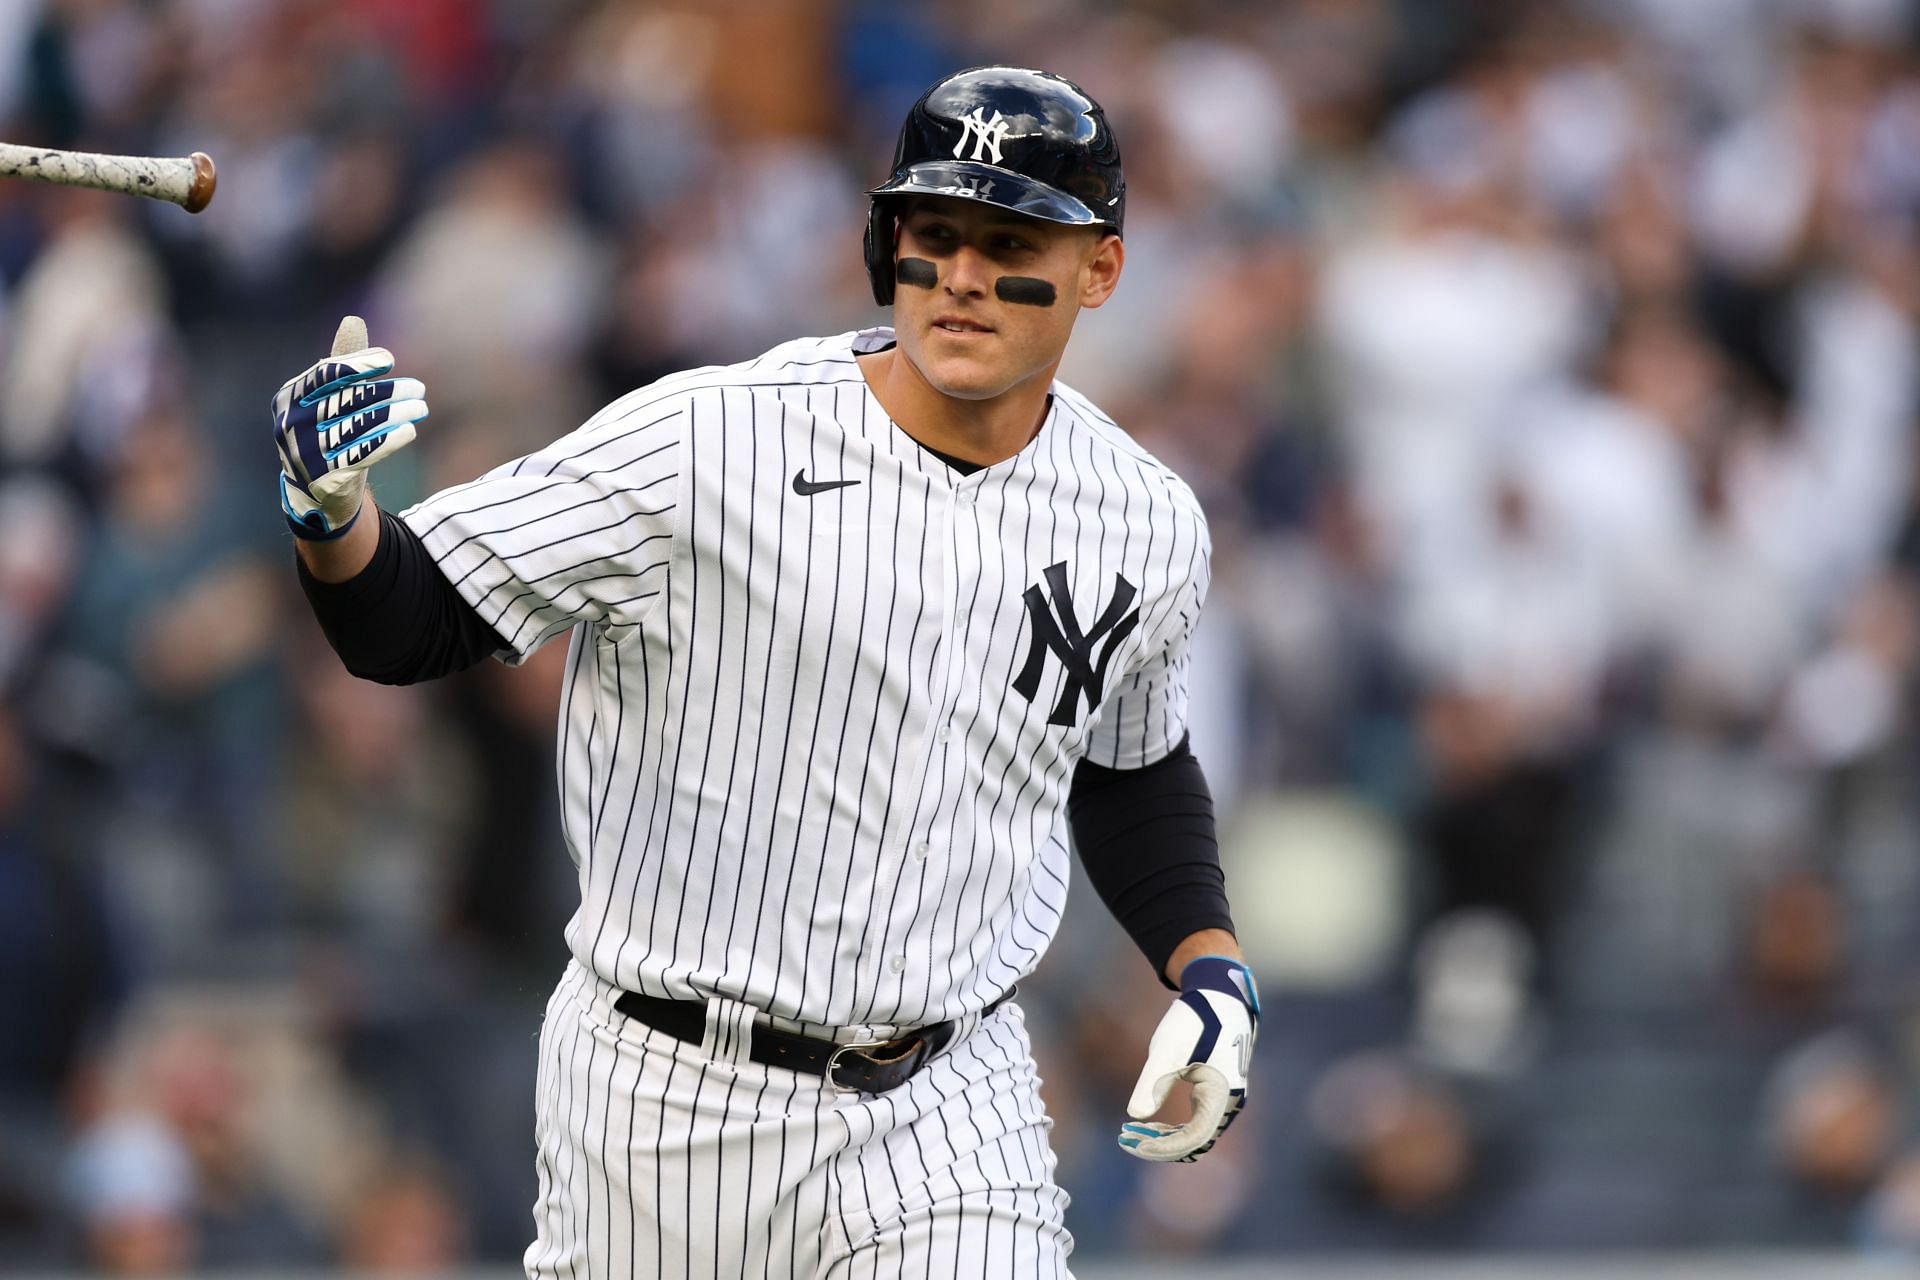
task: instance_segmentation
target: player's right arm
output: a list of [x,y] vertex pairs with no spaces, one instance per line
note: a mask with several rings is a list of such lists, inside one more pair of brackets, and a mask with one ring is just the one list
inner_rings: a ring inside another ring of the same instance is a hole
[[[674,397],[643,389],[546,448],[435,496],[398,516],[378,509],[360,477],[368,465],[412,440],[412,424],[427,415],[419,383],[387,377],[394,362],[383,349],[369,348],[320,363],[288,383],[274,401],[282,465],[282,506],[298,542],[303,587],[328,639],[352,673],[386,683],[408,683],[450,673],[492,654],[515,663],[579,621],[615,626],[638,623],[662,593],[674,530],[681,414]],[[374,385],[344,403],[354,416],[308,409],[363,382]]]
[[374,463],[411,443],[417,424],[428,416],[423,384],[393,375],[393,355],[368,343],[364,322],[349,316],[341,325],[331,355],[285,383],[275,395],[272,410],[281,470],[279,483],[282,511],[294,536],[302,584],[325,634],[352,673],[387,683],[408,683],[465,668],[503,645],[441,577],[419,541],[376,505],[364,476]]

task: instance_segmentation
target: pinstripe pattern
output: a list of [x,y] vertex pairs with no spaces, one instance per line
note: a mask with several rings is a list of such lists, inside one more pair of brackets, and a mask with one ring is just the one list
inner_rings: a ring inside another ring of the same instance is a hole
[[[506,640],[508,662],[571,629],[557,765],[565,837],[579,874],[582,902],[567,931],[578,968],[556,997],[556,1016],[598,987],[749,1008],[791,1029],[863,1039],[979,1012],[1034,968],[1057,928],[1067,895],[1066,789],[1079,759],[1131,769],[1163,758],[1185,734],[1188,638],[1209,584],[1207,528],[1191,491],[1074,391],[1059,385],[1041,433],[1015,458],[960,476],[888,421],[853,359],[892,340],[886,329],[791,342],[743,365],[695,370],[632,392],[553,445],[403,512],[449,579]],[[710,1030],[704,1059],[571,1014],[550,1018],[543,1050],[541,1242],[528,1257],[535,1274],[677,1271],[692,1259],[739,1244],[686,1237],[699,1196],[764,1205],[774,1227],[764,1258],[812,1258],[838,1274],[894,1273],[925,1250],[1026,1249],[1045,1275],[1065,1252],[1038,1101],[1028,1116],[1017,1087],[953,1110],[946,1094],[812,1119],[820,1101],[791,1080],[751,1082],[729,1066],[744,1034]],[[1122,580],[1139,618],[1108,633],[1093,686],[1075,695],[1061,650],[1043,648],[1026,593],[1041,590],[1056,640],[1094,626]],[[996,1018],[952,1057],[1006,1083],[1032,1073],[1019,1035]],[[746,1155],[691,1185],[667,1175],[710,1142]],[[921,1134],[937,1115],[937,1151],[897,1147],[902,1125]],[[1028,1263],[995,1255],[977,1274],[1027,1274]],[[737,1114],[740,1130],[709,1137],[701,1126],[714,1114]],[[905,1162],[867,1167],[876,1143]],[[965,1096],[972,1078],[929,1071]],[[838,487],[800,494],[795,478]]]
[[[885,1033],[979,1010],[1031,970],[1056,929],[1068,879],[1062,808],[1071,767],[1083,756],[1113,768],[1139,768],[1165,755],[1185,732],[1187,637],[1208,585],[1206,528],[1189,490],[1076,393],[1061,386],[1044,430],[1022,454],[965,478],[951,473],[885,418],[851,360],[856,341],[878,346],[886,331],[791,343],[745,365],[693,371],[631,393],[552,446],[404,513],[451,579],[511,644],[510,661],[573,626],[559,755],[565,835],[582,877],[583,904],[569,931],[573,952],[607,982],[661,996],[737,998],[801,1028]],[[1138,587],[1141,624],[1117,652],[1096,716],[1067,727],[1046,723],[1067,674],[1052,654],[1031,702],[1011,689],[1033,638],[1021,594],[1064,561],[1082,624],[1111,597],[1116,572]],[[794,474],[860,483],[803,498],[792,491]]]
[[971,1028],[904,1087],[879,1097],[835,1093],[813,1078],[747,1061],[743,1046],[691,1046],[624,1018],[612,1007],[618,993],[575,963],[550,1001],[541,1040],[538,1235],[524,1259],[529,1276],[852,1277],[1066,1277],[1071,1242],[1063,1224],[1068,1197],[1053,1181],[1055,1162],[1021,1013],[1011,1003]]

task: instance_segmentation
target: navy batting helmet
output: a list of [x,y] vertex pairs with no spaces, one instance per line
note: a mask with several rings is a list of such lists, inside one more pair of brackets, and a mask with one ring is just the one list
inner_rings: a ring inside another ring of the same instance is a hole
[[890,305],[894,294],[893,242],[898,198],[918,194],[969,199],[1054,223],[1102,227],[1121,233],[1126,189],[1117,144],[1100,105],[1074,83],[1045,71],[992,65],[959,72],[932,85],[911,108],[903,125],[889,179],[869,192],[872,200],[864,250],[874,296],[879,305]]

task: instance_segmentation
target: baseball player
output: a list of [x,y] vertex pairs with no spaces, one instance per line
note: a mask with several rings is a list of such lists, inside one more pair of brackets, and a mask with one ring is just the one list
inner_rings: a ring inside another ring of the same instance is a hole
[[[909,111],[889,179],[872,191],[866,266],[893,326],[790,342],[740,365],[690,370],[630,392],[548,447],[394,515],[375,508],[364,472],[410,441],[427,411],[424,388],[348,323],[334,355],[284,384],[273,402],[283,499],[306,591],[330,641],[356,675],[395,683],[434,677],[490,656],[516,663],[556,636],[570,636],[557,765],[564,829],[582,894],[566,933],[573,959],[547,1007],[536,1104],[540,1186],[529,1275],[1064,1276],[1071,1244],[1015,985],[1035,967],[1062,917],[1072,834],[1086,875],[1176,997],[1152,1038],[1119,1144],[1148,1161],[1194,1160],[1242,1107],[1259,1003],[1232,933],[1206,784],[1186,742],[1188,644],[1209,583],[1209,534],[1191,490],[1054,374],[1079,311],[1108,299],[1124,265],[1122,162],[1102,109],[1076,85],[1045,72],[990,66],[940,80]],[[1152,1120],[1180,1079],[1192,1082],[1191,1116]]]

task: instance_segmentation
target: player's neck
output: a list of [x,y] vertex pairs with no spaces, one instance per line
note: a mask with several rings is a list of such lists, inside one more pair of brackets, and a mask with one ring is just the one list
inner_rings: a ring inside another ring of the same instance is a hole
[[1047,411],[1053,367],[989,400],[965,400],[943,394],[927,383],[897,347],[857,358],[871,391],[893,422],[924,446],[963,460],[988,466],[1013,456],[1026,446],[1039,431]]

